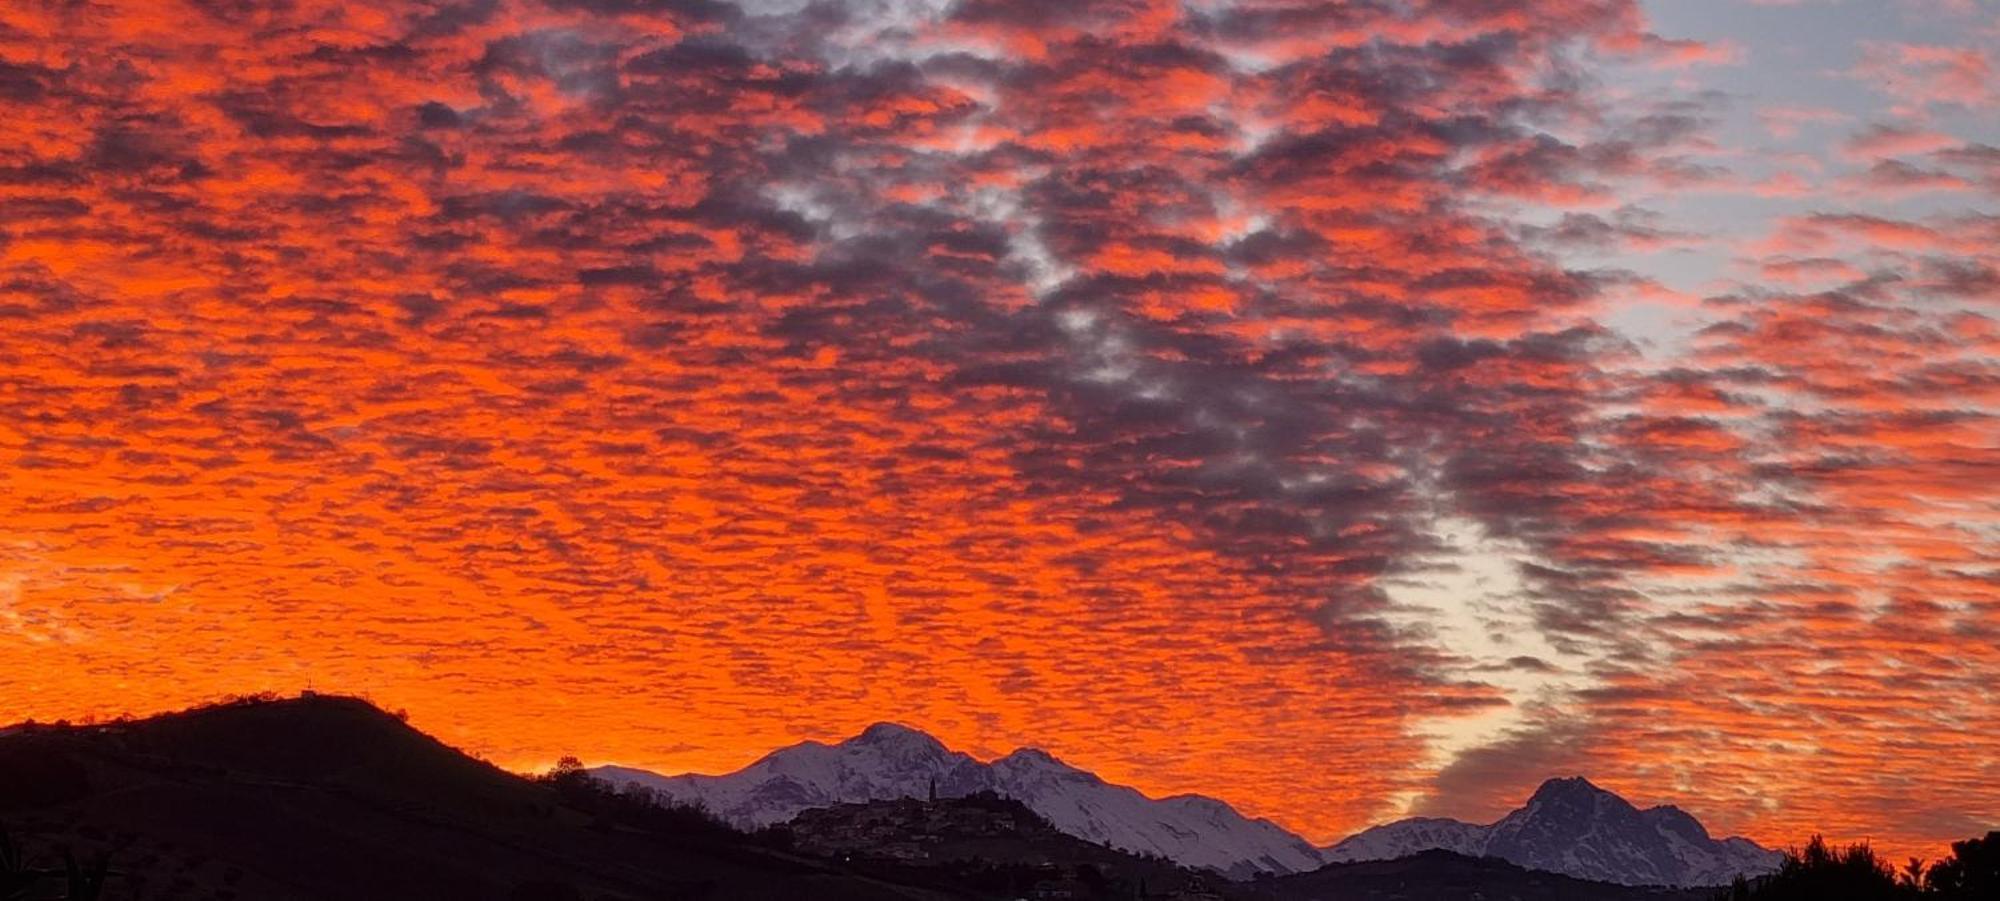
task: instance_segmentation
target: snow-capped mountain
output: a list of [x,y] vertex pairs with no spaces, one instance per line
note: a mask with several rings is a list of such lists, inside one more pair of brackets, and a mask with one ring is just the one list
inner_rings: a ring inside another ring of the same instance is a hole
[[1715,841],[1694,817],[1670,805],[1642,810],[1580,777],[1544,781],[1525,806],[1486,826],[1434,818],[1409,819],[1371,828],[1324,850],[1327,861],[1340,862],[1397,858],[1436,847],[1474,856],[1494,856],[1521,866],[1588,879],[1630,885],[1708,886],[1726,884],[1738,875],[1755,875],[1775,870],[1782,856],[1739,836]]
[[1021,801],[1063,832],[1126,850],[1155,853],[1185,865],[1215,869],[1233,877],[1249,877],[1260,871],[1282,873],[1310,871],[1324,864],[1317,848],[1267,820],[1246,818],[1223,801],[1197,794],[1182,794],[1159,799],[1151,799],[1132,787],[1110,784],[1095,775],[1070,766],[1037,749],[1020,749],[990,764],[994,791]]
[[731,775],[664,775],[611,765],[591,769],[593,775],[615,785],[638,784],[685,803],[698,803],[732,823],[749,828],[785,822],[803,810],[840,803],[927,796],[933,787],[944,798],[988,789],[1022,802],[1064,833],[1130,851],[1157,854],[1189,866],[1210,868],[1232,876],[1247,876],[1261,870],[1283,873],[1309,871],[1323,864],[1318,849],[1267,820],[1245,818],[1224,802],[1195,794],[1153,799],[1130,787],[1111,784],[1036,749],[1022,749],[988,763],[948,748],[924,732],[884,722],[836,745],[809,741],[775,751]]
[[1402,820],[1367,829],[1323,850],[1323,858],[1332,863],[1397,859],[1428,850],[1444,850],[1475,857],[1483,856],[1487,827],[1466,823],[1455,819],[1418,817]]

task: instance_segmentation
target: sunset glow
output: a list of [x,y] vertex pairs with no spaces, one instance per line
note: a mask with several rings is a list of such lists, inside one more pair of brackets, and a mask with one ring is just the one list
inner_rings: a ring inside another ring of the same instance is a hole
[[442,739],[522,770],[571,754],[665,772],[733,770],[777,746],[896,719],[988,757],[1028,744],[1154,795],[1201,791],[1321,843],[1408,813],[1493,818],[1552,776],[1580,774],[1639,803],[1679,803],[1714,831],[1783,846],[1814,832],[1916,855],[1995,826],[2000,782],[2000,5],[1988,0],[1074,0],[464,0],[219,2],[9,0],[0,10],[0,723],[152,713],[240,692],[318,687],[365,694]]

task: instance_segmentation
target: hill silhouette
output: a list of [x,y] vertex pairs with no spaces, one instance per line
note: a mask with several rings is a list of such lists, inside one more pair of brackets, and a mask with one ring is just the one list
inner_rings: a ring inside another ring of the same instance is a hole
[[[108,860],[104,898],[333,899],[701,899],[780,897],[847,899],[948,899],[959,895],[897,884],[758,843],[732,830],[686,816],[637,820],[583,804],[548,782],[523,778],[458,752],[360,699],[324,695],[230,703],[137,721],[93,726],[18,726],[0,732],[0,819],[18,842],[22,869],[54,870],[65,851],[81,861]],[[29,885],[21,898],[63,898],[61,879]]]
[[1583,880],[1559,874],[1527,869],[1494,857],[1476,858],[1441,850],[1431,850],[1393,860],[1335,863],[1313,872],[1254,882],[1249,897],[1265,901],[1508,901],[1710,901],[1716,897],[1715,889],[1629,886]]
[[[281,901],[331,899],[501,899],[505,901],[633,901],[637,899],[790,899],[939,901],[1028,897],[1187,899],[1240,901],[1711,901],[1718,892],[1615,885],[1531,870],[1499,860],[1432,851],[1392,860],[1334,864],[1312,872],[1233,883],[1153,857],[1123,852],[1061,832],[1025,804],[987,792],[957,798],[837,804],[805,811],[785,825],[746,834],[692,808],[663,804],[647,790],[618,790],[589,776],[573,758],[542,778],[512,774],[447,746],[359,698],[308,694],[298,698],[258,697],[135,721],[83,726],[25,724],[0,730],[0,899]],[[1998,834],[1956,845],[1957,854],[1900,883],[1870,856],[1863,874],[1888,888],[1853,898],[1988,897],[2000,871]],[[1852,855],[1795,855],[1783,872],[1730,894],[1762,898],[1822,897],[1823,874],[1847,890],[1865,886]]]
[[1085,901],[1168,898],[1185,899],[1240,897],[1240,893],[1217,874],[1185,867],[1159,856],[1135,854],[1066,834],[1021,802],[988,790],[964,796],[925,800],[904,798],[840,804],[805,811],[776,830],[800,850],[851,862],[868,872],[892,874],[985,897],[1032,897],[1052,895]]
[[1835,847],[1816,834],[1804,847],[1788,850],[1779,871],[1755,880],[1739,880],[1719,901],[1972,901],[2000,900],[2000,830],[1951,844],[1951,853],[1933,862],[1911,857],[1901,868],[1880,857],[1866,843]]

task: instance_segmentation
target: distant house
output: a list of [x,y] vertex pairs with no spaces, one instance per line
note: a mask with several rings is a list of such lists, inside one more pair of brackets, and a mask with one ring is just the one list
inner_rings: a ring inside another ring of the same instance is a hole
[[931,855],[928,850],[915,842],[900,841],[881,844],[874,852],[875,856],[907,862],[920,861],[929,859]]
[[1226,897],[1198,876],[1178,888],[1159,893],[1147,893],[1142,896],[1149,901],[1227,901]]
[[1074,899],[1087,898],[1093,896],[1088,887],[1073,877],[1066,876],[1058,879],[1044,880],[1038,883],[1031,889],[1030,897],[1039,901],[1046,899]]

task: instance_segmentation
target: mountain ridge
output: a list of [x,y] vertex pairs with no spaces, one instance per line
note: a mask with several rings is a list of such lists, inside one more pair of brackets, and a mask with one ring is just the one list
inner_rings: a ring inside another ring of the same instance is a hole
[[[803,857],[685,812],[646,809],[638,819],[602,804],[584,805],[552,781],[510,773],[442,742],[360,698],[309,693],[296,698],[256,696],[128,721],[83,725],[26,723],[0,730],[0,831],[31,870],[67,856],[109,863],[105,899],[241,898],[262,901],[434,901],[443,897],[537,901],[639,901],[790,897],[853,901],[971,901],[972,896],[855,872],[837,862]],[[28,884],[26,898],[60,898],[56,885]]]
[[1715,840],[1695,817],[1676,806],[1664,804],[1642,809],[1579,776],[1546,779],[1522,806],[1489,824],[1474,824],[1448,818],[1412,818],[1371,827],[1321,850],[1325,859],[1333,863],[1395,859],[1434,849],[1477,857],[1490,856],[1525,867],[1587,879],[1628,885],[1710,886],[1727,884],[1738,875],[1755,876],[1774,870],[1782,855],[1739,836]]
[[1491,857],[1473,857],[1435,848],[1393,860],[1331,863],[1313,872],[1260,880],[1245,887],[1253,901],[1476,901],[1483,898],[1498,901],[1712,901],[1717,893],[1713,888],[1677,888],[1658,886],[1632,886],[1590,881],[1562,874],[1530,869]]
[[1045,749],[1024,746],[987,762],[948,747],[922,730],[885,720],[835,744],[810,739],[775,750],[732,773],[664,775],[612,764],[588,772],[615,785],[639,784],[681,803],[700,803],[720,818],[747,829],[782,823],[806,809],[828,805],[924,796],[934,786],[939,795],[956,797],[987,789],[1021,801],[1065,833],[1132,852],[1156,854],[1189,866],[1208,868],[1232,877],[1309,871],[1323,864],[1318,848],[1269,820],[1245,816],[1224,800],[1192,793],[1155,798],[1066,763]]
[[[1050,879],[1077,889],[1076,898],[1126,898],[1135,877],[1160,888],[1175,878],[1164,854],[1128,855],[1066,831],[1059,837],[1009,814],[1014,826],[994,831],[995,817],[1036,797],[1076,803],[1103,827],[1133,826],[1124,816],[1177,824],[1191,843],[1213,842],[1218,822],[1239,826],[1246,820],[1225,802],[1195,793],[1153,799],[1030,749],[984,763],[906,727],[874,729],[858,743],[802,743],[808,754],[773,752],[760,759],[776,786],[745,786],[742,799],[810,796],[800,778],[844,774],[847,790],[892,789],[905,800],[885,799],[872,809],[814,810],[822,819],[794,818],[788,828],[749,835],[685,808],[654,806],[647,794],[617,792],[566,763],[544,776],[524,777],[465,754],[359,699],[309,694],[296,699],[249,699],[137,720],[82,726],[25,724],[0,730],[0,819],[22,837],[28,859],[110,854],[125,886],[148,897],[221,896],[285,899],[485,897],[566,901],[577,899],[787,897],[936,899],[990,896],[1000,888],[980,881],[1004,875],[1008,897]],[[1215,891],[1187,895],[1236,901],[1315,901],[1329,897],[1410,901],[1459,901],[1472,896],[1609,901],[1701,901],[1703,890],[1654,888],[1589,880],[1491,858],[1431,850],[1388,861],[1325,865],[1291,875],[1221,882],[1200,874]],[[1671,804],[1638,810],[1580,779],[1576,785],[1551,785],[1523,808],[1545,812],[1588,808],[1627,812],[1690,843],[1706,837],[1700,822]],[[994,778],[980,768],[1014,769],[1024,797],[921,801],[903,790],[919,776],[927,793],[933,770],[969,783]],[[862,763],[897,763],[896,779],[870,783],[839,759],[845,750]],[[1515,840],[1532,843],[1539,827],[1530,820],[1514,831]],[[1489,828],[1435,819],[1418,822],[1444,830]]]
[[782,823],[804,810],[835,804],[922,797],[933,789],[945,797],[990,790],[1022,801],[1066,833],[1136,853],[1153,854],[1241,879],[1265,872],[1282,875],[1309,872],[1327,864],[1392,859],[1437,849],[1471,857],[1493,857],[1535,870],[1621,885],[1712,886],[1773,870],[1780,854],[1741,837],[1713,838],[1699,820],[1673,804],[1640,809],[1579,775],[1545,780],[1522,807],[1486,825],[1446,818],[1418,817],[1372,827],[1327,847],[1316,847],[1268,819],[1247,817],[1223,800],[1193,792],[1154,797],[1068,764],[1046,750],[1029,746],[986,761],[950,747],[921,729],[883,720],[838,743],[810,739],[774,750],[730,773],[665,775],[612,764],[589,771],[614,785],[643,785],[678,803],[699,804],[726,821],[750,829]]

